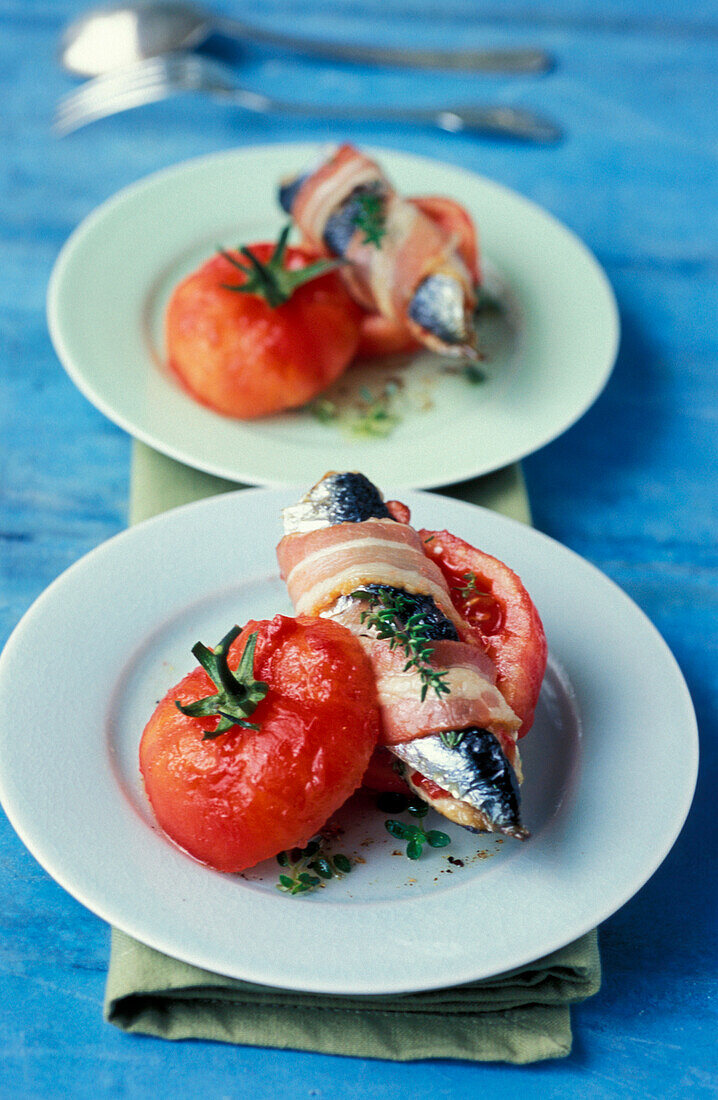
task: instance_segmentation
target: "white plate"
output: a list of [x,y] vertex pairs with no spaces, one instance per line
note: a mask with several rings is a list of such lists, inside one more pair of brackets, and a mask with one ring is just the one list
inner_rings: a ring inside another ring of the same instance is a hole
[[397,849],[374,806],[351,807],[341,847],[365,860],[351,874],[306,897],[289,897],[276,890],[278,868],[272,860],[242,877],[213,872],[176,848],[155,825],[139,779],[137,755],[141,732],[158,699],[195,664],[189,649],[197,639],[214,644],[233,623],[290,610],[273,551],[280,534],[279,510],[298,495],[288,490],[246,490],[182,507],[117,535],[70,568],[38,599],[15,630],[0,660],[0,795],[9,818],[28,848],[61,885],[98,915],[153,947],[213,971],[266,984],[311,991],[378,993],[433,988],[477,979],[519,966],[567,943],[608,917],[640,888],[668,853],[688,812],[696,779],[697,738],[694,714],[684,680],[666,645],[639,609],[609,580],[569,550],[517,522],[460,502],[426,494],[404,493],[418,525],[450,529],[507,561],[521,574],[545,621],[551,657],[534,728],[524,742],[523,813],[533,836],[524,843],[475,836],[437,818],[433,824],[454,836],[451,848],[426,851],[418,863],[392,853]]
[[541,447],[573,424],[599,395],[613,367],[620,329],[614,297],[602,269],[578,239],[545,211],[498,184],[461,169],[404,153],[373,150],[401,193],[447,194],[465,204],[478,225],[487,280],[504,307],[500,318],[483,322],[481,339],[487,349],[486,381],[479,385],[442,373],[437,356],[418,355],[408,370],[390,365],[350,371],[338,388],[355,390],[364,383],[377,396],[386,378],[400,376],[407,383],[399,399],[402,420],[389,437],[364,439],[350,436],[335,423],[323,424],[304,410],[249,423],[222,417],[189,398],[165,366],[163,318],[172,287],[218,248],[274,237],[286,219],[275,200],[279,179],[297,172],[318,155],[316,145],[296,144],[231,151],[181,164],[127,188],[88,217],[67,242],[55,266],[48,293],[49,329],[59,357],[76,385],[105,415],[142,441],[189,465],[226,478],[258,484],[314,483],[329,468],[362,470],[375,482],[418,488],[446,484],[497,469]]

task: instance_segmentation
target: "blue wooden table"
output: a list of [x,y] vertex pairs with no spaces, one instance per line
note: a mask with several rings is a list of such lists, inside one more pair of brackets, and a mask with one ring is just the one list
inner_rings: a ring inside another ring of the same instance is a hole
[[[567,140],[556,148],[531,148],[459,136],[358,124],[351,133],[356,142],[410,150],[471,168],[522,192],[564,220],[594,250],[616,288],[624,335],[614,376],[595,406],[571,431],[524,462],[536,526],[578,551],[617,581],[656,623],[683,668],[698,711],[703,762],[694,806],[675,848],[648,884],[600,930],[605,982],[599,995],[574,1011],[575,1049],[566,1060],[521,1069],[445,1062],[402,1065],[201,1043],[173,1044],[121,1034],[101,1020],[109,930],[48,878],[0,816],[0,1097],[245,1095],[270,1100],[281,1094],[329,1098],[490,1096],[697,1097],[716,1095],[715,809],[718,690],[718,580],[716,575],[717,247],[716,205],[718,120],[715,104],[717,12],[706,0],[553,0],[549,3],[404,0],[264,0],[253,13],[266,27],[296,26],[300,6],[302,30],[353,41],[447,45],[539,44],[556,54],[556,72],[535,78],[421,76],[299,60],[250,49],[232,57],[248,85],[265,92],[350,102],[435,103],[476,97],[536,107],[565,124]],[[1,643],[36,596],[68,565],[126,525],[130,442],[73,388],[52,351],[44,318],[45,287],[58,250],[77,222],[117,189],[159,168],[215,150],[261,142],[334,137],[331,124],[254,118],[188,97],[107,120],[60,142],[48,129],[53,101],[72,85],[54,63],[59,28],[82,9],[80,0],[0,2],[1,180],[0,237],[0,447]],[[630,844],[630,826],[616,821],[617,840]]]

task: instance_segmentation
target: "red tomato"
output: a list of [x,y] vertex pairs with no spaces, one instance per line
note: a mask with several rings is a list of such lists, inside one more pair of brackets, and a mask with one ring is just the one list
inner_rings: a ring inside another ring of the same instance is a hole
[[497,686],[513,710],[523,721],[518,737],[525,736],[532,724],[547,660],[547,648],[544,630],[538,612],[519,577],[505,564],[446,531],[421,530],[425,553],[437,563],[448,583],[454,605],[469,627],[477,642],[492,658],[497,669]]
[[[328,272],[295,288],[288,300],[272,308],[261,295],[226,289],[244,284],[248,278],[223,255],[216,255],[175,288],[166,313],[166,341],[169,364],[193,396],[221,413],[243,419],[264,416],[307,403],[343,373],[357,350],[362,312],[349,295],[337,271]],[[303,248],[287,247],[282,260],[284,269],[297,272],[317,260],[317,255]],[[275,246],[269,242],[250,245],[252,253],[264,265],[271,259]],[[237,251],[228,254],[247,267],[247,259]]]
[[348,630],[328,620],[277,616],[272,621],[250,622],[229,649],[229,667],[235,670],[250,634],[258,630],[253,677],[269,684],[269,691],[248,719],[261,727],[259,731],[236,726],[213,739],[204,739],[204,731],[216,728],[218,717],[190,717],[177,709],[176,700],[186,706],[217,691],[205,670],[198,667],[167,693],[155,711],[143,733],[140,749],[140,766],[149,799],[160,826],[191,855],[221,871],[238,872],[294,846],[304,847],[359,785],[378,737],[379,723],[373,674],[360,643]]
[[440,196],[421,196],[408,199],[444,230],[447,236],[455,238],[457,251],[466,265],[475,283],[479,283],[481,279],[478,244],[475,226],[470,216],[463,206],[451,199]]
[[376,313],[364,313],[360,323],[360,334],[357,354],[357,358],[374,358],[386,355],[409,353],[422,347],[414,338],[407,327],[400,322]]

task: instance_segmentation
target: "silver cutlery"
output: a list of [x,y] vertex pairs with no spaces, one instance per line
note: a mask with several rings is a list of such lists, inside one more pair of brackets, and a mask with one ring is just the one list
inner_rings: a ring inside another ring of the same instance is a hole
[[255,113],[363,122],[382,121],[437,128],[451,132],[463,132],[517,139],[529,142],[550,143],[558,141],[562,135],[560,129],[551,121],[525,109],[500,105],[475,105],[438,108],[354,106],[300,103],[276,99],[241,87],[231,69],[200,54],[177,53],[143,60],[118,71],[91,79],[59,101],[54,120],[54,130],[59,135],[65,135],[101,118],[183,93],[206,93],[223,103]]
[[94,76],[131,64],[144,58],[197,47],[213,34],[324,59],[361,64],[482,72],[532,73],[552,68],[552,60],[545,51],[533,48],[440,50],[353,45],[314,39],[263,29],[240,20],[214,14],[201,6],[178,0],[129,0],[110,7],[92,9],[66,28],[60,43],[59,60],[64,67],[77,75]]

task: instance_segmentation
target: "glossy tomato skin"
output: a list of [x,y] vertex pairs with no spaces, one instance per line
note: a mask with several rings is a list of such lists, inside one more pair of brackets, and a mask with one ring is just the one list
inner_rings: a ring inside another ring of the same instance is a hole
[[[241,285],[246,277],[222,255],[215,256],[175,287],[168,306],[165,323],[167,353],[170,366],[194,398],[226,415],[249,420],[305,404],[342,374],[356,353],[362,312],[349,295],[339,275],[333,270],[297,288],[287,302],[272,309],[262,297],[226,289],[226,285]],[[317,255],[302,248],[288,247],[284,267],[296,271],[317,260]],[[250,246],[252,251],[262,263],[269,260],[275,245],[261,243]],[[230,254],[246,266],[245,258],[236,252]]]
[[234,670],[250,633],[258,631],[253,675],[270,684],[270,691],[250,718],[261,726],[259,732],[235,727],[214,739],[204,739],[203,732],[217,725],[218,718],[192,718],[179,711],[174,701],[186,704],[216,691],[204,670],[196,667],[162,699],[144,730],[140,747],[140,768],[155,816],[166,833],[195,858],[223,872],[239,872],[290,847],[304,846],[359,785],[379,735],[379,722],[372,671],[359,642],[344,628],[324,619],[291,619],[278,615],[274,620],[249,623],[230,650],[229,664]]
[[[467,624],[477,644],[491,656],[497,670],[497,685],[514,712],[523,720],[518,736],[523,738],[532,725],[547,661],[547,647],[544,629],[538,612],[520,578],[500,560],[473,547],[468,543],[446,531],[421,530],[420,534],[426,554],[438,564],[449,586],[454,606]],[[470,591],[462,594],[470,574],[474,574],[475,582]]]

